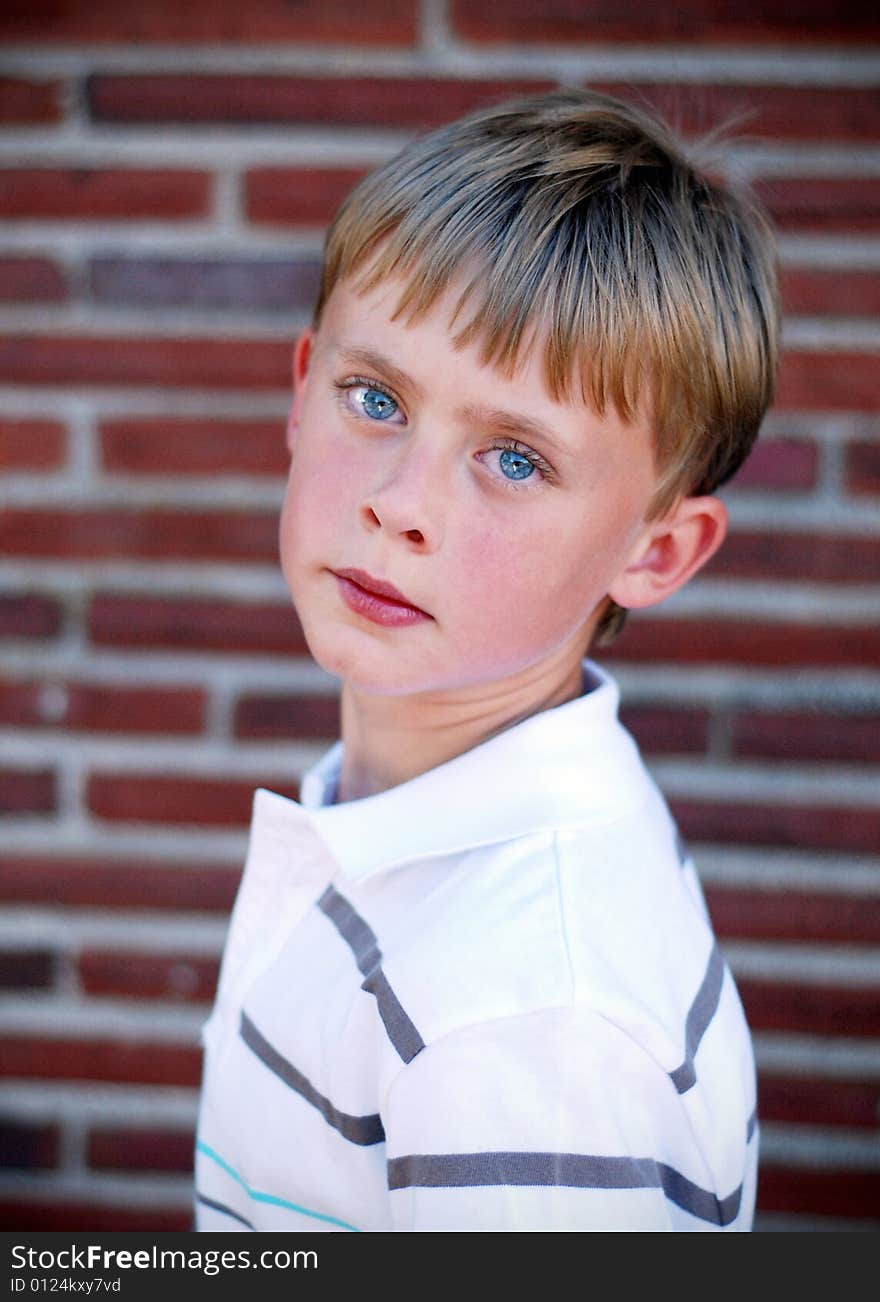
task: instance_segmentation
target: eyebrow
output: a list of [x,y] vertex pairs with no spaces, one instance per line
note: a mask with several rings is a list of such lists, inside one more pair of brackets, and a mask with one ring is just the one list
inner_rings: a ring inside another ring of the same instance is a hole
[[413,392],[418,396],[424,395],[421,386],[411,377],[380,354],[369,349],[357,346],[340,347],[339,354],[341,359],[352,364],[359,364],[371,369],[383,372],[396,388]]
[[[500,433],[525,436],[544,440],[559,452],[568,454],[572,450],[564,445],[547,425],[524,414],[511,412],[503,409],[473,404],[467,404],[456,409],[456,416],[463,421],[493,428]],[[380,354],[370,349],[357,346],[348,346],[338,350],[341,360],[354,364],[359,364],[384,374],[392,385],[402,391],[410,391],[419,397],[423,396],[423,389],[415,380]]]

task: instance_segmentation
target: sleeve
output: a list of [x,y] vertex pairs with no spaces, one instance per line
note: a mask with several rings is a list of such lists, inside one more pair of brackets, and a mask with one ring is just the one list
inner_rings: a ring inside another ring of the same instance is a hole
[[605,1018],[584,1009],[552,1009],[458,1029],[428,1045],[392,1080],[383,1111],[393,1229],[399,1231],[652,1231],[717,1229],[716,1200],[679,1096],[667,1073],[631,1038]]

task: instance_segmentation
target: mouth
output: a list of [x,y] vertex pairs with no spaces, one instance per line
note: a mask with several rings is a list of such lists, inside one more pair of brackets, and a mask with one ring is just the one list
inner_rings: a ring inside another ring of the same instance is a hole
[[351,609],[376,623],[396,626],[414,623],[433,618],[428,613],[407,600],[405,596],[389,582],[377,579],[360,569],[344,569],[333,572],[339,583],[343,599]]
[[374,578],[367,573],[358,569],[344,569],[335,572],[338,577],[349,580],[372,595],[378,596],[390,601],[416,610],[420,609],[412,603],[397,589],[389,583]]

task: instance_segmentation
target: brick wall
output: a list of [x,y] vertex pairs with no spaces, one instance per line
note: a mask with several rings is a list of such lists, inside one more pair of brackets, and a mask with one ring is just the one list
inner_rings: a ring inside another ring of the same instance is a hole
[[708,572],[666,607],[636,619],[606,659],[625,689],[626,715],[697,854],[718,932],[737,976],[757,1042],[764,1130],[759,1223],[765,1229],[880,1226],[880,785],[880,420],[880,93],[880,34],[867,6],[682,0],[671,9],[587,0],[325,0],[315,3],[138,0],[116,5],[70,0],[62,5],[5,5],[0,16],[0,727],[1,879],[0,1222],[14,1229],[174,1229],[189,1225],[191,1149],[200,1065],[196,1031],[205,1017],[242,857],[251,792],[258,783],[295,795],[297,776],[336,734],[333,684],[309,661],[275,561],[291,339],[312,305],[323,226],[352,182],[422,127],[509,92],[581,81],[659,104],[689,132],[746,113],[729,162],[763,194],[781,231],[787,325],[779,396],[760,447],[729,496],[733,535]]

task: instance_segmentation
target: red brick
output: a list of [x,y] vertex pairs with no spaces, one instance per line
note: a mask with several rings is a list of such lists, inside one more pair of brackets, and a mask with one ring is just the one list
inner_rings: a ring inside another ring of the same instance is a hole
[[120,338],[113,336],[44,336],[23,335],[0,338],[0,382],[19,384],[142,386],[219,388],[278,389],[289,392],[291,348],[287,342],[270,340],[198,338],[175,339],[146,337]]
[[307,695],[286,696],[252,695],[243,697],[238,701],[235,712],[235,736],[246,739],[289,738],[335,738],[339,731],[339,698]]
[[113,1205],[82,1202],[53,1202],[47,1194],[41,1201],[26,1201],[20,1196],[10,1201],[0,1201],[0,1227],[17,1233],[32,1232],[147,1233],[185,1232],[193,1230],[193,1217],[191,1211],[172,1208],[143,1207],[139,1204],[129,1207],[122,1206],[118,1199]]
[[268,475],[280,477],[286,473],[289,463],[283,420],[228,420],[165,417],[107,420],[100,425],[101,458],[104,469],[129,474]]
[[739,530],[731,533],[706,570],[707,574],[736,577],[805,580],[820,582],[872,584],[880,581],[880,536],[834,535],[813,531],[801,533]]
[[51,952],[43,950],[34,950],[22,951],[12,950],[0,953],[0,989],[5,990],[47,989],[52,986],[54,978],[54,957]]
[[363,0],[355,7],[346,0],[322,0],[322,4],[292,3],[288,0],[250,0],[246,7],[231,0],[140,0],[126,0],[125,4],[97,3],[92,0],[66,0],[34,5],[26,0],[8,0],[0,12],[0,37],[5,45],[13,42],[74,45],[86,43],[248,45],[269,42],[312,42],[351,45],[415,45],[418,32],[418,0]]
[[853,316],[875,316],[880,314],[880,277],[873,271],[844,268],[824,268],[785,266],[781,268],[780,283],[783,309],[786,314]]
[[128,951],[85,951],[79,956],[78,973],[83,992],[89,995],[172,1001],[206,1002],[212,999],[216,990],[219,962],[215,959],[184,955],[135,953]]
[[44,257],[17,257],[10,256],[0,258],[0,300],[7,302],[59,302],[67,299],[68,291],[62,271],[54,262]]
[[209,174],[195,170],[97,168],[0,168],[0,217],[7,219],[120,219],[201,217],[208,214],[211,180]]
[[680,709],[649,706],[627,706],[621,712],[621,719],[625,727],[632,732],[643,751],[650,754],[667,753],[695,753],[705,752],[708,741],[708,711],[700,709]]
[[190,1174],[193,1169],[195,1136],[191,1131],[159,1130],[150,1129],[132,1130],[102,1128],[90,1131],[87,1143],[87,1164],[96,1169],[130,1171],[135,1170]]
[[99,121],[145,122],[178,122],[285,123],[329,126],[430,127],[443,124],[477,107],[522,94],[550,89],[555,83],[545,80],[480,80],[443,77],[357,77],[196,74],[98,75],[88,80],[88,97],[92,116]]
[[0,471],[47,470],[60,467],[64,460],[66,452],[65,428],[61,423],[48,420],[12,420],[0,418]]
[[880,442],[860,441],[856,440],[850,443],[845,449],[845,474],[847,491],[856,494],[880,494]]
[[0,1042],[0,1078],[97,1081],[193,1088],[200,1084],[202,1054],[198,1047],[149,1041],[138,1041],[130,1037],[120,1040],[91,1038],[72,1039],[8,1036]]
[[316,299],[320,278],[320,262],[316,259],[269,259],[265,258],[211,259],[99,257],[90,263],[91,292],[96,301],[125,306],[191,306],[201,308],[248,308],[286,312],[311,311]]
[[737,804],[707,801],[673,799],[671,803],[686,839],[744,844],[875,853],[880,842],[880,809],[822,806],[794,806],[762,804],[755,802]]
[[94,685],[57,680],[16,681],[0,679],[0,724],[27,727],[45,726],[90,732],[107,732],[185,734],[201,732],[204,723],[205,693],[202,689],[138,688]]
[[106,820],[169,824],[223,826],[245,826],[249,823],[255,787],[263,786],[295,800],[299,789],[283,778],[246,779],[204,778],[182,773],[171,776],[93,772],[88,781],[86,802],[91,813]]
[[58,1165],[60,1138],[58,1126],[51,1124],[31,1124],[14,1119],[3,1118],[0,1122],[0,1150],[3,1154],[3,1167],[19,1170],[50,1169]]
[[674,6],[625,6],[610,0],[548,0],[537,6],[530,0],[505,0],[504,5],[488,0],[450,0],[450,20],[455,34],[461,38],[488,43],[562,42],[653,41],[680,43],[742,43],[832,41],[860,42],[878,39],[880,25],[871,9],[858,0],[847,0],[833,7],[823,3],[791,5],[784,0],[747,0],[734,4],[707,4],[705,0],[684,0]]
[[775,1162],[765,1162],[760,1167],[757,1194],[757,1212],[762,1213],[772,1212],[846,1218],[854,1220],[880,1218],[880,1170],[808,1168],[800,1164],[787,1168]]
[[744,1006],[749,1025],[753,1031],[773,1030],[816,1035],[844,1035],[848,1037],[873,1037],[880,1033],[880,1002],[876,989],[815,986],[737,978],[737,987]]
[[0,814],[39,814],[55,812],[57,805],[55,775],[53,770],[21,771],[0,767]]
[[19,596],[0,596],[0,637],[38,639],[53,637],[59,632],[61,625],[61,607],[57,601],[35,594],[27,594]]
[[880,226],[880,177],[775,177],[756,178],[753,184],[754,191],[765,204],[777,225],[784,231],[838,231],[844,233],[877,231]]
[[818,447],[812,440],[797,438],[778,437],[760,440],[726,491],[794,489],[807,490],[815,487],[818,467]]
[[817,139],[823,142],[873,140],[880,136],[880,104],[873,87],[825,86],[819,85],[799,86],[756,84],[745,85],[683,82],[666,83],[622,82],[591,82],[595,89],[629,100],[639,107],[651,106],[684,135],[702,134],[725,123],[731,123],[730,138]]
[[784,889],[744,888],[709,884],[704,888],[708,907],[716,933],[723,939],[737,939],[856,944],[880,944],[880,896],[866,896]]
[[880,358],[869,353],[817,352],[788,350],[783,353],[774,405],[775,409],[874,411],[880,409],[880,387],[877,383]]
[[5,853],[0,858],[0,898],[8,903],[44,904],[48,900],[63,908],[183,911],[229,913],[241,875],[240,866],[166,863],[127,857],[98,860],[73,856],[53,856]]
[[9,508],[0,518],[0,549],[9,555],[52,556],[68,558],[120,558],[137,556],[154,559],[186,558],[192,560],[227,559],[242,562],[277,562],[278,552],[278,512],[242,511],[175,511],[162,509],[126,510],[116,508],[72,511]]
[[289,225],[325,225],[331,221],[342,201],[366,173],[366,169],[261,167],[252,169],[246,173],[244,186],[246,216],[253,222]]
[[60,98],[61,86],[60,81],[37,81],[7,76],[0,78],[0,120],[4,125],[60,122],[62,115]]
[[756,711],[739,713],[732,721],[732,746],[734,754],[787,761],[838,760],[869,763],[880,761],[880,714],[851,716],[818,711],[810,714]]
[[875,669],[880,660],[880,632],[872,625],[849,627],[824,621],[819,625],[814,625],[717,616],[664,619],[642,615],[632,618],[620,638],[600,653],[600,659],[675,664],[701,663],[773,666],[864,666]]
[[134,597],[99,593],[93,598],[88,616],[88,633],[93,644],[134,647],[170,647],[200,651],[306,654],[307,648],[300,624],[291,603],[238,603],[219,600],[186,598]]
[[876,1130],[880,1124],[880,1082],[825,1078],[787,1077],[761,1072],[759,1076],[758,1112],[761,1122],[780,1122],[821,1126],[835,1125]]

